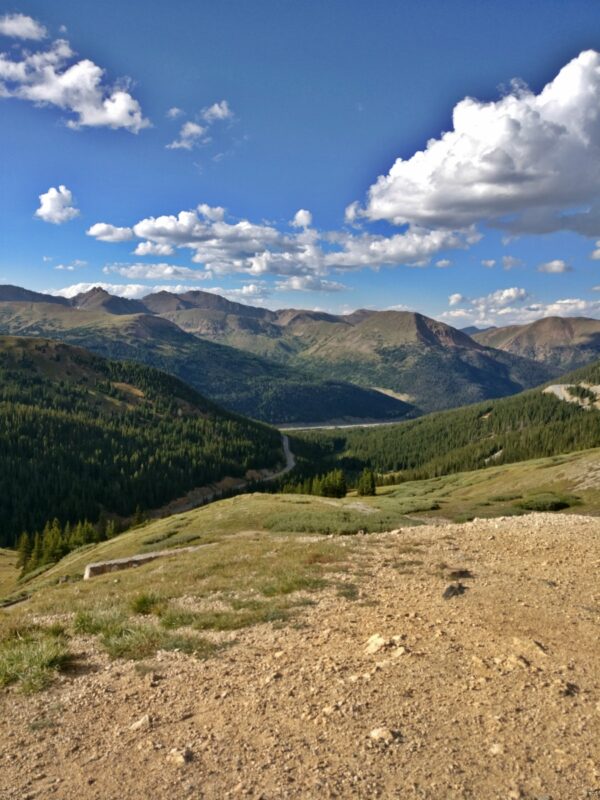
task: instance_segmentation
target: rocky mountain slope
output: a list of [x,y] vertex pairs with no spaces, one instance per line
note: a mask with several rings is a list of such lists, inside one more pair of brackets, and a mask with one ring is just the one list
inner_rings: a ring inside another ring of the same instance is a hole
[[[269,422],[295,422],[370,419],[400,419],[412,410],[412,406],[400,400],[346,381],[317,376],[302,369],[274,362],[251,353],[203,339],[186,332],[170,321],[149,313],[124,313],[119,299],[96,293],[91,308],[76,308],[71,305],[34,300],[5,301],[0,290],[0,333],[23,336],[50,337],[77,345],[109,358],[137,361],[174,374],[219,404],[239,413]],[[116,314],[106,309],[115,308],[118,302],[120,311]]]
[[587,318],[572,318],[548,317],[529,324],[490,329],[486,331],[473,333],[472,338],[482,344],[537,361],[557,370],[564,371],[576,369],[600,358],[600,320]]
[[[110,356],[134,358],[170,370],[221,403],[248,415],[275,422],[332,420],[347,417],[381,419],[402,416],[412,410],[406,405],[394,405],[393,399],[407,403],[420,413],[512,394],[548,380],[558,373],[543,364],[483,345],[450,326],[412,312],[360,310],[344,316],[290,309],[275,312],[231,302],[210,292],[192,291],[179,295],[161,291],[139,301],[120,300],[97,288],[72,300],[58,312],[38,299],[18,302],[1,299],[14,294],[14,287],[0,287],[0,331],[59,336]],[[154,340],[141,345],[136,326],[151,328]],[[195,351],[192,341],[203,341],[205,355],[212,349],[214,356],[208,359]],[[159,355],[165,337],[169,339],[170,358]],[[240,375],[251,376],[256,386],[241,385]],[[210,377],[218,361],[222,365],[218,380]],[[335,381],[326,391],[319,391],[319,383]],[[311,391],[302,391],[308,383]]]

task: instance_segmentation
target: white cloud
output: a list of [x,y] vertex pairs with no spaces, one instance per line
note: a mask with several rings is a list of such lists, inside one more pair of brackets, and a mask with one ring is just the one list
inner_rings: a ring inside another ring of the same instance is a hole
[[481,261],[481,264],[485,267],[489,269],[493,268],[496,264],[496,260],[494,259],[485,259]]
[[74,204],[72,193],[66,186],[61,185],[57,188],[53,187],[49,188],[47,192],[39,195],[40,207],[35,211],[35,215],[46,222],[54,224],[62,224],[71,220],[79,215],[79,211]]
[[225,120],[233,117],[233,113],[228,104],[227,100],[222,100],[202,110],[202,118],[209,124],[215,121]]
[[166,145],[166,149],[180,149],[191,150],[196,146],[201,143],[206,132],[206,128],[192,121],[187,121],[182,125],[177,139]]
[[126,81],[112,86],[106,84],[104,70],[89,59],[77,60],[67,40],[56,40],[47,49],[32,53],[21,49],[17,60],[10,59],[6,53],[0,53],[0,97],[28,100],[38,105],[48,105],[57,107],[75,116],[67,121],[68,128],[76,129],[83,127],[108,127],[114,129],[123,128],[135,134],[150,124],[143,116],[139,102],[127,91]]
[[309,291],[332,292],[338,292],[349,288],[342,283],[325,280],[313,275],[302,275],[300,276],[291,276],[282,281],[277,281],[276,286],[278,291]]
[[[537,96],[521,83],[514,83],[511,92],[495,102],[486,103],[467,97],[457,104],[453,112],[453,128],[408,159],[397,159],[387,175],[381,176],[369,191],[366,207],[359,212],[371,220],[387,220],[393,223],[459,230],[483,221],[504,228],[511,233],[542,233],[561,230],[572,230],[588,235],[600,235],[600,112],[600,53],[587,50],[563,67],[557,76]],[[347,219],[353,220],[360,210],[353,204],[347,211]]]
[[466,299],[463,295],[459,293],[454,293],[449,296],[448,300],[449,302],[449,306],[453,306],[460,305]]
[[312,216],[311,212],[305,209],[301,209],[296,212],[293,219],[290,223],[291,226],[297,228],[308,228],[312,223]]
[[413,226],[404,233],[388,237],[370,234],[353,235],[347,234],[338,234],[329,238],[342,246],[341,252],[327,253],[324,259],[326,266],[349,269],[356,269],[367,266],[377,267],[384,265],[406,264],[413,266],[425,266],[431,257],[441,250],[453,248],[464,248],[479,238],[474,232],[457,232],[438,230],[431,231]]
[[184,111],[180,108],[174,106],[174,107],[169,108],[167,112],[166,111],[166,116],[171,119],[174,119],[184,114]]
[[86,232],[86,234],[104,242],[116,243],[121,242],[128,241],[134,238],[133,231],[128,227],[120,227],[105,223],[94,223]]
[[590,258],[594,259],[595,260],[600,260],[600,240],[595,242],[596,249],[590,254]]
[[58,264],[53,268],[60,271],[74,271],[80,268],[87,266],[87,261],[83,260],[76,259],[67,264]]
[[3,15],[0,19],[0,35],[27,40],[39,40],[44,39],[47,35],[47,29],[37,21],[30,17],[20,13]]
[[442,319],[452,322],[471,323],[480,326],[522,324],[531,322],[544,317],[553,316],[585,316],[600,317],[600,301],[577,298],[564,298],[545,303],[533,301],[525,289],[518,287],[513,287],[497,291],[481,297],[469,298],[463,296],[453,304],[451,299],[459,295],[450,295],[449,306],[463,306],[459,308],[454,307],[440,315]]
[[572,267],[567,264],[563,259],[555,259],[542,264],[538,267],[538,271],[540,272],[552,274],[559,274],[573,271]]
[[441,259],[435,262],[435,266],[439,268],[447,268],[451,266],[452,265],[452,261],[448,259]]
[[174,251],[172,246],[168,244],[158,244],[146,241],[138,244],[133,252],[137,255],[144,256],[154,255],[159,256],[167,256],[172,255]]
[[213,221],[219,221],[224,219],[225,213],[225,208],[218,206],[212,207],[207,204],[203,203],[198,206],[198,210],[201,215],[207,219]]
[[122,241],[133,236],[140,240],[143,254],[151,254],[151,246],[164,249],[166,255],[171,247],[191,250],[193,263],[203,264],[214,274],[240,273],[258,277],[270,274],[286,277],[297,275],[324,275],[333,270],[351,270],[366,267],[394,266],[402,264],[424,266],[439,250],[466,247],[480,237],[475,231],[432,231],[416,228],[388,237],[363,233],[356,235],[345,232],[326,233],[303,227],[291,233],[281,231],[267,223],[256,224],[244,219],[233,222],[226,221],[224,208],[201,204],[194,210],[182,211],[177,214],[142,219],[130,228],[116,228],[105,223],[98,223],[89,229],[88,234],[105,241]]
[[192,280],[205,280],[211,277],[210,272],[183,267],[164,263],[154,264],[117,264],[106,265],[103,269],[103,273],[108,274],[115,273],[127,278],[135,280],[171,280],[175,279]]
[[518,268],[523,266],[523,262],[521,259],[508,255],[502,257],[502,261],[503,269],[507,271],[513,269]]

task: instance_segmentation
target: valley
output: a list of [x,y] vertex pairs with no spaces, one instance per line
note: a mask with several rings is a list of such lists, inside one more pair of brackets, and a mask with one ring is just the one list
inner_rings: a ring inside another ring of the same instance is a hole
[[396,419],[515,393],[544,382],[559,374],[559,370],[538,362],[480,344],[454,328],[412,312],[377,312],[365,310],[342,316],[307,311],[287,310],[276,312],[232,302],[209,292],[193,291],[178,295],[164,291],[135,301],[116,298],[99,288],[66,300],[7,286],[0,288],[0,333],[59,338],[110,358],[131,359],[169,371],[220,404],[243,414],[275,424]]

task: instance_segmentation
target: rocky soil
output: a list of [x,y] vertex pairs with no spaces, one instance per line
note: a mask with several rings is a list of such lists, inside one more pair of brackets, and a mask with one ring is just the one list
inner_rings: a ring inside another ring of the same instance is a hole
[[97,650],[93,639],[75,639],[82,668],[59,678],[52,688],[30,698],[13,689],[0,693],[0,799],[5,800],[91,800],[235,798],[378,798],[575,800],[600,797],[600,520],[591,517],[540,515],[419,528],[362,537],[346,572],[339,574],[347,589],[329,588],[290,626],[265,625],[223,636],[233,641],[217,656],[201,662],[179,653],[159,653],[150,663],[111,662]]

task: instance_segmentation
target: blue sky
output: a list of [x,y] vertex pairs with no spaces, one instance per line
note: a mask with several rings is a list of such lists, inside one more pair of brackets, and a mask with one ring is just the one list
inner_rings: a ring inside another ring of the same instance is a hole
[[138,296],[159,286],[216,289],[237,300],[274,307],[307,307],[343,311],[360,307],[413,308],[457,325],[522,322],[552,313],[600,317],[600,237],[600,55],[600,11],[597,2],[394,2],[231,0],[214,3],[180,0],[174,3],[33,1],[0,5],[0,281],[67,293],[101,282],[128,296]]

